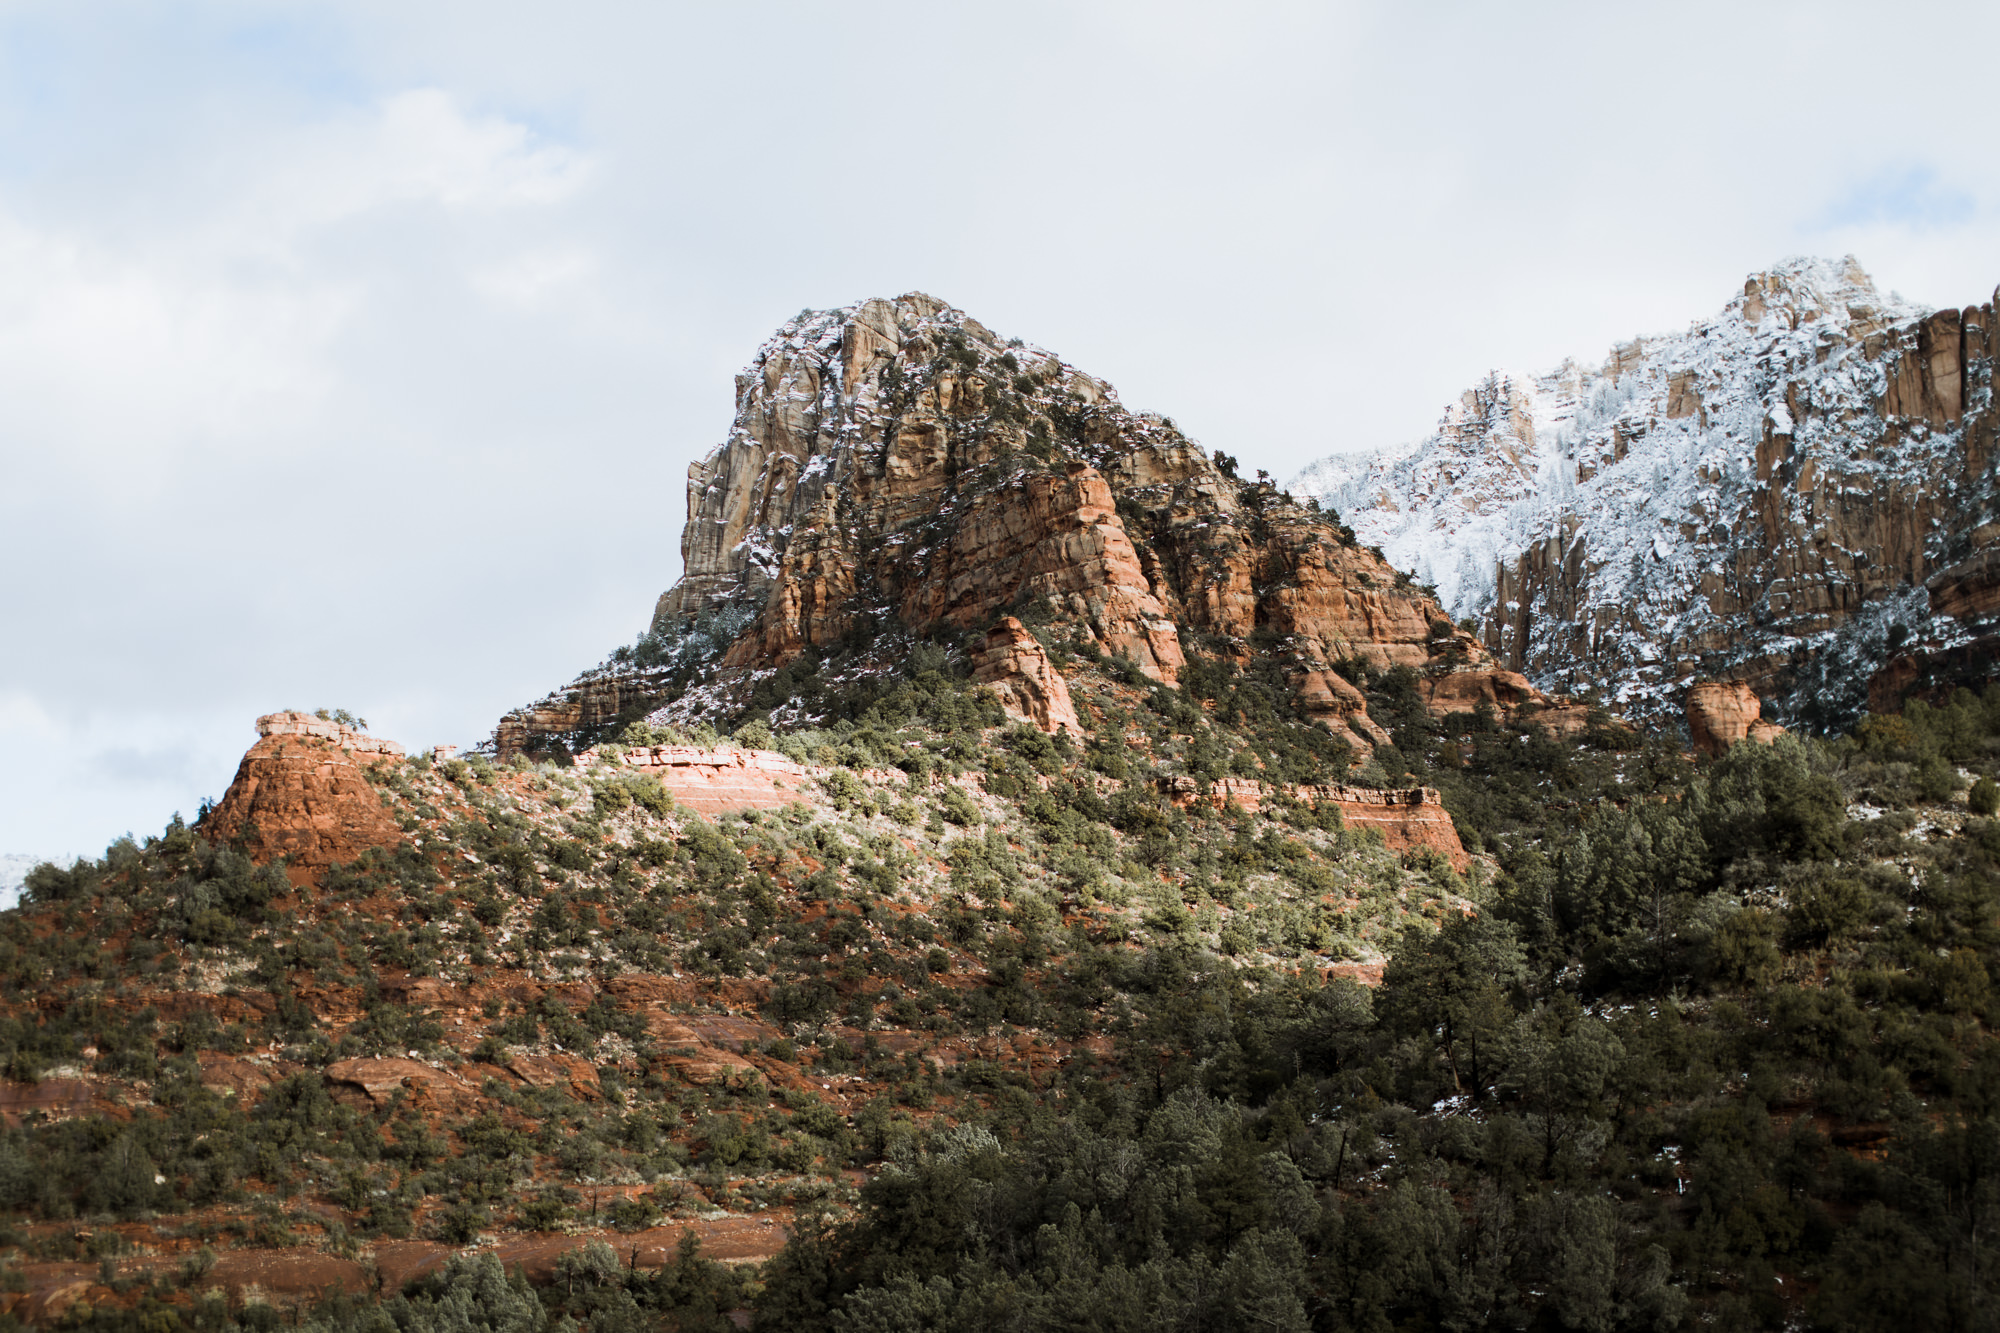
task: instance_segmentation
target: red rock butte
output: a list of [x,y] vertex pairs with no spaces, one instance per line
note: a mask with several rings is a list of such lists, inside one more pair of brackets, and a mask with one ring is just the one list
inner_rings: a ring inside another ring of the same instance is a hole
[[242,841],[249,856],[261,863],[283,856],[294,883],[305,883],[330,866],[351,861],[369,847],[390,847],[405,837],[365,777],[364,766],[377,762],[401,763],[403,747],[334,722],[301,712],[279,712],[256,719],[260,739],[247,751],[226,794],[202,821],[201,832],[215,841]]
[[[1011,716],[1049,732],[1069,724],[1064,684],[1015,614],[1130,663],[1147,679],[1173,687],[1193,654],[1225,657],[1239,665],[1274,657],[1302,712],[1349,742],[1358,760],[1387,739],[1337,665],[1354,662],[1442,679],[1425,695],[1435,713],[1549,704],[1522,676],[1501,671],[1475,635],[1455,628],[1435,597],[1315,505],[1298,502],[1267,481],[1245,482],[1162,417],[1126,410],[1112,388],[1048,352],[1001,338],[935,297],[916,293],[800,316],[767,342],[737,382],[736,414],[726,442],[689,468],[683,578],[655,604],[653,630],[671,637],[720,612],[744,623],[705,685],[720,705],[741,707],[756,680],[814,650],[832,653],[885,628],[962,643]],[[674,669],[615,659],[502,720],[494,733],[499,756],[585,749],[684,689]]]

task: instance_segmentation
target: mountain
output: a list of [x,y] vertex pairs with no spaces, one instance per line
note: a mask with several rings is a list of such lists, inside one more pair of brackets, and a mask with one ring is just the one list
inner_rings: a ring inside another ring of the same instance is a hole
[[[409,753],[341,710],[266,714],[226,794],[198,820],[26,875],[21,906],[0,912],[0,1322],[82,1333],[378,1333],[920,1329],[1980,1328],[2000,1289],[1992,1146],[2000,1141],[2000,689],[1960,690],[1824,742],[1775,727],[1746,680],[1689,688],[1688,736],[1538,694],[1328,512],[1255,482],[1046,353],[1001,341],[943,303],[915,296],[800,317],[766,347],[738,392],[738,430],[694,472],[687,570],[639,641],[499,728],[492,754]],[[1974,613],[1985,586],[1970,573],[1936,587]],[[1483,419],[1532,419],[1496,387]]]
[[[1477,639],[1453,626],[1435,599],[1362,545],[1334,519],[1264,483],[1238,479],[1231,458],[1208,455],[1164,417],[1125,409],[1112,387],[1039,348],[999,336],[944,302],[917,293],[797,316],[768,341],[736,382],[736,414],[727,440],[689,470],[683,579],[660,598],[646,637],[564,688],[501,721],[494,740],[500,755],[586,746],[647,715],[662,723],[792,721],[821,715],[797,693],[801,679],[835,653],[856,652],[854,671],[883,671],[915,651],[970,651],[1009,614],[1046,635],[1128,662],[1142,678],[1173,686],[1191,660],[1276,674],[1302,709],[1350,746],[1358,764],[1380,740],[1351,676],[1409,667],[1440,711],[1547,703],[1518,676],[1499,671]],[[981,678],[999,684],[1007,668],[991,657]]]
[[1450,614],[1480,621],[1482,642],[1499,662],[1550,689],[1593,695],[1654,716],[1677,711],[1688,682],[1703,677],[1747,682],[1786,720],[1826,728],[1850,723],[1867,705],[1869,679],[1900,652],[1900,689],[1949,683],[1931,669],[1955,661],[1976,679],[1992,601],[1987,550],[1994,516],[1991,303],[1933,312],[1881,293],[1852,258],[1791,260],[1750,278],[1720,313],[1679,333],[1633,340],[1591,367],[1570,360],[1546,374],[1492,373],[1450,406],[1436,432],[1414,447],[1326,460],[1288,484],[1338,510],[1362,540],[1436,591]]

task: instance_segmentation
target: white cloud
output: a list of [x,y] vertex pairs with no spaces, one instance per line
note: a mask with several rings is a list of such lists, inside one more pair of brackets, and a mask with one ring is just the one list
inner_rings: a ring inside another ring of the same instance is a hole
[[162,486],[192,451],[273,451],[342,398],[367,393],[341,365],[336,342],[369,322],[393,273],[384,273],[384,236],[354,253],[342,252],[337,232],[414,207],[457,217],[443,252],[461,266],[462,280],[495,298],[526,305],[593,269],[591,255],[573,243],[557,250],[510,234],[503,215],[547,210],[572,196],[591,173],[588,157],[564,146],[542,144],[521,125],[498,117],[467,115],[446,93],[426,88],[390,96],[371,108],[266,137],[199,214],[167,221],[135,244],[127,226],[95,227],[92,220],[31,223],[0,208],[0,399],[10,406],[0,434],[10,456],[42,474],[85,472],[103,497]]
[[587,156],[567,146],[540,142],[523,124],[500,117],[468,115],[447,92],[429,87],[393,94],[364,112],[342,115],[272,146],[284,160],[271,163],[269,175],[258,180],[244,221],[254,224],[232,237],[232,244],[253,247],[262,239],[282,244],[300,233],[398,205],[432,206],[461,212],[486,212],[557,204],[573,196],[589,179],[593,167]]
[[470,280],[474,289],[497,303],[527,308],[539,307],[590,277],[597,269],[595,258],[586,252],[562,249],[518,253],[471,273]]

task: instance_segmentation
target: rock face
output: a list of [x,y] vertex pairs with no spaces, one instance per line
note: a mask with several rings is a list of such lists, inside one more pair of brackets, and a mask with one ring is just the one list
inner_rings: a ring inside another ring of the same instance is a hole
[[[1127,411],[1110,387],[1040,349],[1002,338],[937,299],[916,293],[803,316],[784,326],[737,381],[736,417],[726,442],[689,470],[684,578],[658,600],[652,637],[676,652],[706,624],[741,617],[748,622],[696,670],[658,671],[611,663],[501,724],[501,753],[565,742],[646,700],[672,700],[696,678],[721,680],[724,695],[808,652],[894,635],[939,638],[985,655],[987,635],[1012,614],[1080,636],[1161,684],[1174,685],[1191,652],[1249,662],[1261,654],[1278,658],[1306,710],[1364,750],[1382,738],[1333,667],[1345,658],[1420,670],[1492,671],[1490,656],[1475,636],[1455,631],[1435,599],[1355,541],[1334,516],[1294,501],[1268,482],[1244,483],[1161,417]],[[1052,671],[1014,703],[1021,716],[1056,720]]]
[[[1329,784],[1285,789],[1292,798],[1312,805],[1331,804],[1339,809],[1346,827],[1375,830],[1389,849],[1400,852],[1427,848],[1441,853],[1457,871],[1464,871],[1471,862],[1438,791],[1432,788],[1378,789]],[[1169,795],[1182,806],[1205,799],[1219,808],[1232,802],[1253,813],[1274,794],[1271,786],[1253,779],[1227,778],[1212,784],[1205,796],[1193,778],[1170,779]]]
[[994,627],[972,655],[973,678],[992,687],[1009,716],[1052,734],[1065,728],[1080,736],[1082,729],[1065,682],[1055,670],[1041,645],[1018,619],[1007,615]]
[[661,687],[642,672],[599,671],[587,674],[564,690],[526,708],[510,713],[496,726],[495,745],[499,759],[510,760],[543,736],[575,737],[588,735],[608,726],[635,702],[643,706],[660,697]]
[[324,1078],[337,1092],[355,1092],[366,1109],[377,1109],[390,1103],[399,1092],[420,1104],[450,1110],[458,1110],[477,1101],[479,1090],[451,1073],[411,1058],[356,1058],[333,1062],[324,1069]]
[[221,841],[245,840],[249,854],[260,863],[282,856],[295,883],[306,882],[331,865],[348,862],[370,847],[392,847],[405,838],[362,772],[372,762],[401,763],[405,753],[398,745],[306,713],[284,712],[258,718],[259,740],[246,754],[228,791],[201,823],[203,834]]
[[1344,821],[1351,827],[1377,830],[1391,850],[1429,849],[1443,854],[1455,870],[1464,871],[1470,863],[1449,813],[1443,807],[1439,793],[1430,788],[1387,790],[1335,786],[1309,789],[1305,796],[1334,801],[1340,806]]
[[[806,767],[775,752],[727,748],[713,749],[689,746],[649,746],[630,749],[611,761],[657,778],[678,803],[708,817],[748,809],[780,808],[800,801],[811,773]],[[593,755],[593,762],[606,761]]]
[[1788,721],[1824,728],[1850,722],[1862,707],[1868,674],[1905,639],[1912,651],[1943,652],[1963,643],[2000,609],[2000,582],[1985,563],[1995,539],[1992,303],[1932,313],[1880,293],[1854,260],[1792,260],[1750,278],[1721,314],[1678,334],[1624,344],[1594,369],[1571,362],[1540,376],[1495,375],[1453,407],[1437,433],[1411,452],[1320,464],[1293,484],[1338,504],[1360,535],[1438,586],[1452,614],[1480,618],[1487,649],[1545,689],[1598,693],[1644,712],[1667,713],[1695,677],[1746,680]]
[[2000,532],[1990,525],[1971,534],[1972,554],[1932,574],[1924,583],[1931,619],[1923,635],[1885,644],[1887,659],[1869,682],[1869,709],[1878,712],[1897,712],[1908,698],[1919,697],[1935,704],[1944,702],[1957,688],[1982,688],[2000,675],[2000,544],[1994,544]]
[[1747,682],[1711,683],[1696,684],[1689,691],[1685,706],[1685,716],[1694,748],[1701,753],[1713,756],[1723,754],[1735,743],[1747,739],[1766,745],[1784,733],[1782,727],[1760,719],[1762,703]]

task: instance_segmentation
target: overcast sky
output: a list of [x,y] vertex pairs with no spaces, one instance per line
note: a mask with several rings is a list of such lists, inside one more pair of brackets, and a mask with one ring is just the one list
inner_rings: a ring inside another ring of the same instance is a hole
[[481,740],[501,713],[554,687],[643,629],[655,596],[678,577],[686,467],[724,436],[736,369],[793,312],[920,288],[1114,383],[1129,406],[1166,412],[1205,444],[1283,477],[1317,456],[1421,437],[1451,398],[1492,366],[1535,369],[1714,313],[1750,273],[1792,253],[1857,254],[1882,286],[1934,305],[1988,300],[2000,275],[2000,102],[1991,73],[2000,9],[1989,4],[1506,4],[842,3],[0,3],[0,852],[87,853],[222,793],[262,711],[346,706],[409,747]]

